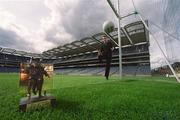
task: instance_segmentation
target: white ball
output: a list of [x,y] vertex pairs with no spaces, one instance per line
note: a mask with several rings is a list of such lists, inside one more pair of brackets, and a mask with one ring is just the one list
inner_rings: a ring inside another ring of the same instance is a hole
[[105,21],[103,25],[103,31],[107,33],[113,32],[114,28],[114,23],[110,21]]

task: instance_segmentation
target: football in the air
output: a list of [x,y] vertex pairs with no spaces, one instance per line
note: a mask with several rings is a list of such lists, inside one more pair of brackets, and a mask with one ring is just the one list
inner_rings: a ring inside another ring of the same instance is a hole
[[110,21],[105,21],[103,25],[103,31],[107,33],[113,32],[114,28],[114,23]]

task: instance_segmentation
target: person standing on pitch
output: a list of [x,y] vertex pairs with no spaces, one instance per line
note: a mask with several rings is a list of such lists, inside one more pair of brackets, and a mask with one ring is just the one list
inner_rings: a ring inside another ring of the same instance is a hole
[[102,59],[105,59],[105,75],[104,75],[108,81],[109,77],[110,68],[112,57],[113,46],[110,40],[107,40],[109,39],[105,36],[102,36],[102,44],[99,51],[98,56],[99,61],[102,62]]

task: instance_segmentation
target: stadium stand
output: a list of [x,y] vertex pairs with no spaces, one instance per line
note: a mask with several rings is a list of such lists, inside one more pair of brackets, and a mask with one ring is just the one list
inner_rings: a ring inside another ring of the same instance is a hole
[[[100,75],[104,74],[104,64],[99,62],[97,58],[97,48],[99,48],[101,44],[101,37],[106,34],[102,33],[100,33],[93,35],[94,36],[84,38],[78,41],[75,41],[71,43],[63,45],[64,46],[59,46],[50,50],[43,52],[43,55],[48,56],[56,56],[57,58],[54,62],[54,67],[56,71],[56,73],[73,74],[81,74]],[[133,23],[132,23],[125,26],[121,29],[122,43],[122,54],[123,74],[126,75],[150,75],[151,73],[150,65],[149,44],[149,34],[142,23],[142,22],[138,21]],[[118,74],[119,70],[118,68],[119,64],[119,57],[118,48],[114,43],[115,49],[113,52],[113,55],[111,67],[111,75]],[[113,40],[117,42],[118,41],[117,36],[118,38],[117,30],[116,28],[113,32],[109,33],[109,35]],[[130,41],[125,34],[126,31],[127,35],[132,39]]]
[[[173,74],[169,68],[168,65],[163,65],[163,66],[156,68],[152,70],[152,74],[155,75],[157,74],[160,75],[158,74],[163,75],[167,75],[165,74],[173,75]],[[180,62],[173,62],[171,65],[176,72],[176,75],[177,73],[179,77],[180,75]]]
[[[30,58],[42,59],[44,63],[53,63],[56,74],[70,74],[93,75],[104,75],[104,63],[99,63],[97,56],[97,50],[101,44],[101,37],[106,34],[102,33],[98,33],[90,37],[87,37],[80,40],[77,40],[71,43],[66,44],[62,46],[45,51],[41,54],[31,53],[16,50],[8,48],[0,48],[0,72],[18,72],[19,70],[20,63],[25,62],[29,62]],[[137,22],[131,23],[125,26],[121,29],[122,43],[122,57],[123,71],[123,75],[151,75],[150,63],[149,46],[149,33],[145,28],[142,22],[138,21]],[[119,71],[119,58],[118,47],[113,43],[115,49],[113,53],[111,68],[110,75],[117,75]],[[108,34],[114,41],[118,42],[118,37],[117,28],[112,32]],[[126,33],[132,39],[130,39],[125,35],[125,31]]]
[[20,51],[8,48],[1,48],[0,51],[0,72],[19,72],[20,63],[24,63],[29,62],[30,58],[32,57],[37,58],[41,58],[41,56],[42,55],[33,53],[29,53],[22,51]]

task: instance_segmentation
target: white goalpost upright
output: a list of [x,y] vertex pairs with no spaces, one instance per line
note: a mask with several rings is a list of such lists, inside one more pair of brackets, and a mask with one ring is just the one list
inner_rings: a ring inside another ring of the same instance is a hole
[[108,3],[112,9],[117,18],[118,24],[118,40],[119,54],[119,76],[121,80],[122,76],[122,57],[121,42],[121,24],[120,9],[120,0],[118,0],[117,9],[118,10],[117,12],[110,0],[107,0]]
[[120,18],[121,20],[120,13],[120,1],[118,0],[117,8],[119,17],[117,17],[118,23],[118,37],[119,51],[119,76],[121,80],[122,77],[122,56],[121,43],[121,25]]

